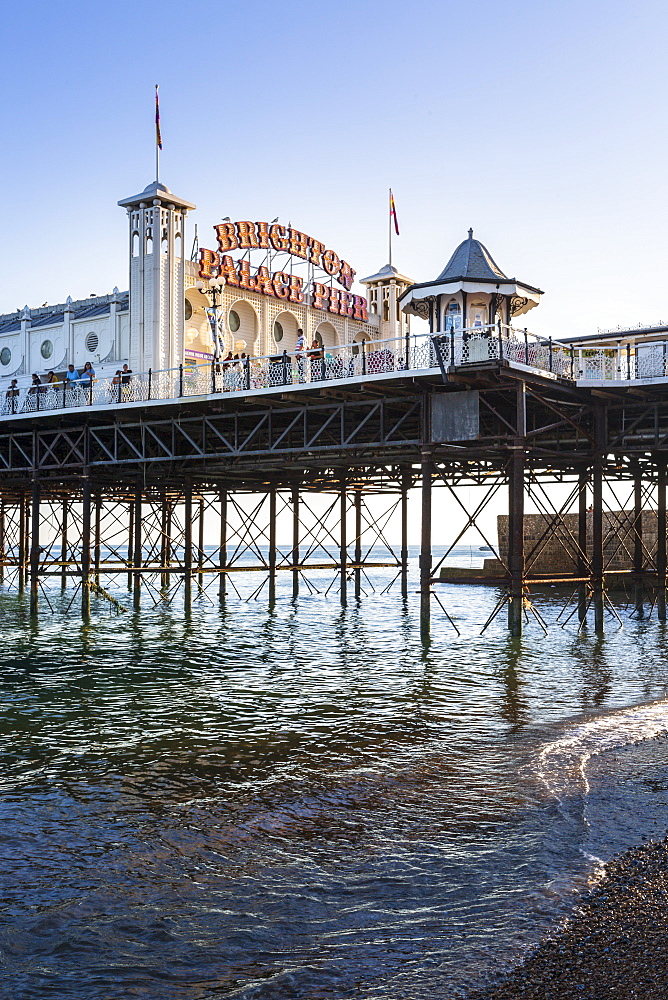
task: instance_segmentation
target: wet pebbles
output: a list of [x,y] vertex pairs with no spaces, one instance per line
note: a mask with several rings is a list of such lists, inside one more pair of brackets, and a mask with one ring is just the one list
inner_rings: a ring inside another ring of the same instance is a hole
[[531,956],[498,984],[471,995],[470,1000],[578,1000],[613,998],[668,998],[668,838],[660,842],[651,842],[622,855],[609,863],[606,875],[593,892],[583,899],[572,920],[560,934],[543,942]]

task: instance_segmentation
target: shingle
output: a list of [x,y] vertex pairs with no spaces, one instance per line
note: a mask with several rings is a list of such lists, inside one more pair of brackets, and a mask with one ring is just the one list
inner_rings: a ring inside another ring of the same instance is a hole
[[478,280],[508,280],[507,276],[500,269],[485,246],[473,237],[473,231],[469,229],[469,237],[458,246],[443,270],[436,280],[457,280],[461,279]]

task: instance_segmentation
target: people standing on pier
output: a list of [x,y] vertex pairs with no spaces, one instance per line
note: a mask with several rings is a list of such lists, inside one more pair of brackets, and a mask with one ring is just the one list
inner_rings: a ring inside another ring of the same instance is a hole
[[25,411],[29,411],[39,407],[38,400],[32,398],[42,391],[42,385],[40,377],[36,373],[32,373],[32,381],[23,403],[22,410]]
[[297,365],[298,381],[301,383],[305,382],[305,369],[306,359],[305,355],[306,343],[304,333],[302,329],[298,327],[297,334],[297,338],[295,346],[295,356]]
[[125,363],[120,374],[123,399],[125,400],[129,397],[130,391],[130,385],[132,374],[133,374],[127,363]]
[[57,389],[61,385],[61,381],[57,377],[53,371],[49,371],[46,376],[45,381],[47,389]]
[[80,382],[89,385],[95,380],[96,374],[91,362],[87,361],[84,366],[84,368],[80,376]]
[[75,368],[73,364],[69,364],[65,377],[70,388],[74,388],[75,383],[79,380],[80,375],[79,371]]
[[311,367],[311,382],[324,379],[323,366],[323,353],[320,341],[314,337],[309,353],[311,360],[310,369]]
[[9,387],[5,394],[5,398],[4,413],[16,413],[16,401],[19,396],[20,391],[18,387],[17,378],[12,379]]

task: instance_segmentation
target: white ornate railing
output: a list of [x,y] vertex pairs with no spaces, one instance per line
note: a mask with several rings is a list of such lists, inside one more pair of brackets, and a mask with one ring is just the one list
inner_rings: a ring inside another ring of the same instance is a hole
[[296,355],[283,354],[229,361],[220,360],[198,365],[183,365],[173,369],[135,373],[117,378],[99,378],[92,381],[33,386],[24,389],[10,388],[0,400],[0,414],[6,416],[91,406],[120,405],[126,403],[176,399],[219,393],[245,392],[335,380],[345,380],[399,371],[437,368],[502,361],[525,365],[573,380],[620,380],[665,377],[668,372],[668,341],[630,348],[576,349],[505,326],[498,325],[436,334],[408,335],[404,337],[324,349],[319,358],[312,350]]
[[175,399],[218,393],[249,391],[368,376],[402,370],[433,368],[438,364],[430,335],[419,335],[322,349],[319,356],[310,349],[296,356],[286,353],[228,361],[222,360],[196,365],[183,365],[173,369],[135,373],[112,378],[99,378],[86,382],[78,381],[11,389],[5,393],[0,412],[4,416],[81,407]]

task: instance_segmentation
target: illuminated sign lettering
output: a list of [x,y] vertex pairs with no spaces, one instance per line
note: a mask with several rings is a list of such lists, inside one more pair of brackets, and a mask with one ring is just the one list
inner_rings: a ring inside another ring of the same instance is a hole
[[[270,272],[265,265],[252,269],[247,259],[236,261],[229,255],[201,247],[199,275],[203,280],[217,275],[224,278],[226,285],[286,300],[300,305],[306,301],[303,278],[282,271]],[[367,322],[368,318],[366,298],[322,283],[313,281],[310,304],[312,308],[337,315],[349,317],[360,322]]]
[[237,249],[244,250],[262,249],[288,253],[323,269],[349,292],[356,272],[335,251],[326,249],[325,245],[298,230],[275,223],[271,224],[263,222],[240,221],[221,223],[213,227],[217,237],[219,254],[224,254]]

